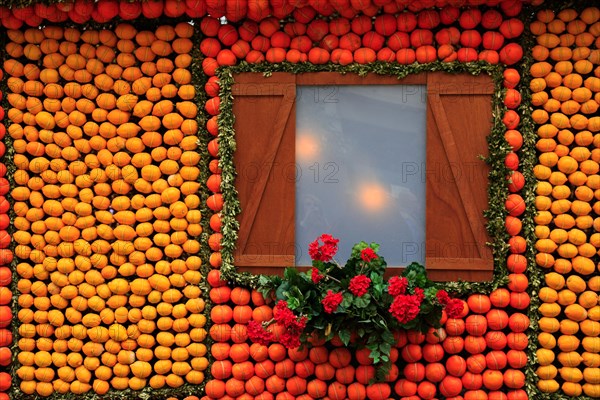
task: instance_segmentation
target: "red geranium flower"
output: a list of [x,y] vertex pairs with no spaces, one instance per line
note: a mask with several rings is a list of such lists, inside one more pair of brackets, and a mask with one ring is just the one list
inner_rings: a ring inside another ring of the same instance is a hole
[[358,297],[360,297],[367,293],[371,282],[371,279],[364,275],[359,275],[352,278],[349,283],[349,289],[351,293]]
[[287,328],[291,324],[296,320],[296,316],[294,315],[293,311],[289,309],[286,301],[280,300],[276,305],[273,310],[273,315],[276,322],[278,322]]
[[297,319],[296,319],[287,327],[280,337],[279,342],[287,348],[292,349],[296,348],[300,346],[300,337],[303,332],[307,322],[307,317],[302,317]]
[[423,300],[424,298],[424,291],[422,288],[418,287],[417,286],[414,290],[414,294],[419,300],[419,302]]
[[418,316],[421,302],[419,298],[415,295],[407,295],[401,294],[396,297],[393,301],[390,307],[389,311],[401,324],[405,324],[413,320]]
[[318,268],[314,267],[312,267],[311,274],[311,278],[313,283],[317,284],[325,277],[322,275],[320,275]]
[[[333,257],[337,252],[338,248],[339,239],[333,238],[333,236],[327,234],[323,234],[309,245],[309,254],[312,260],[318,261],[327,262],[331,261]],[[319,242],[323,243],[321,246]]]
[[330,314],[336,311],[339,305],[343,301],[343,297],[342,293],[335,293],[329,289],[326,295],[322,302],[325,312]]
[[464,310],[464,306],[463,302],[459,299],[450,299],[446,305],[445,309],[447,314],[448,318],[459,318],[463,311]]
[[405,293],[408,285],[408,281],[407,278],[403,277],[399,277],[395,276],[395,277],[390,278],[389,282],[388,291],[392,296],[397,296]]
[[373,260],[378,258],[378,256],[372,248],[366,248],[361,251],[361,259],[366,262],[370,262]]
[[301,344],[299,334],[295,334],[289,330],[285,330],[281,335],[279,341],[283,346],[289,349],[294,349],[300,346]]
[[263,328],[261,324],[253,320],[248,322],[247,329],[248,336],[252,342],[257,343],[264,345],[268,345],[272,342],[273,338],[272,333],[267,331]]
[[443,305],[447,305],[450,300],[450,298],[448,294],[445,290],[439,290],[436,295],[436,297],[439,303]]

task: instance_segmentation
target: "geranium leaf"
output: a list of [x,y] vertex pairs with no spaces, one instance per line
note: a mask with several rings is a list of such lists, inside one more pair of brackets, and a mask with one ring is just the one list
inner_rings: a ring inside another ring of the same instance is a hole
[[409,323],[403,324],[403,327],[406,329],[412,329],[416,327],[417,323],[417,319],[414,319],[414,320],[407,322]]
[[352,304],[353,299],[353,295],[349,293],[344,293],[343,298],[343,300],[340,306],[346,308],[350,307]]
[[345,330],[340,330],[338,333],[338,335],[340,339],[346,347],[350,343],[351,335],[351,334],[350,330],[344,329]]
[[276,293],[276,298],[280,300],[285,300],[287,292],[288,292],[290,284],[288,282],[284,281],[277,289],[275,295]]
[[352,250],[351,257],[352,258],[360,259],[360,254],[362,250],[368,247],[368,245],[366,242],[362,241],[353,246]]
[[426,314],[432,311],[433,307],[430,303],[425,302],[421,304],[420,313]]
[[295,310],[300,307],[300,300],[297,298],[289,296],[287,301],[288,305],[288,306],[291,310]]
[[436,293],[437,295],[438,290],[435,286],[431,286],[427,288],[426,288],[424,292],[424,293],[426,297],[427,298],[432,300],[436,298]]
[[366,295],[359,297],[355,297],[353,303],[357,308],[363,308],[367,307],[370,303],[371,295],[370,297],[367,293]]
[[299,271],[295,268],[286,268],[284,272],[284,278],[287,280],[294,280],[299,275]]
[[372,272],[369,276],[374,286],[378,285],[382,285],[384,283],[383,281],[383,277],[381,274],[374,272]]
[[371,337],[368,342],[367,347],[370,351],[370,357],[373,359],[374,363],[378,363],[380,359],[379,345],[371,340],[374,337]]

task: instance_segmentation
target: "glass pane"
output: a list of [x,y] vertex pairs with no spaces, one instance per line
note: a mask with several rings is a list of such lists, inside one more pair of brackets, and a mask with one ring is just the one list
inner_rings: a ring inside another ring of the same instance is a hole
[[307,265],[311,263],[307,250],[308,244],[322,233],[329,233],[340,239],[340,250],[336,259],[343,264],[350,255],[352,245],[360,241],[376,242],[381,245],[380,254],[384,256],[389,266],[404,266],[414,261],[423,263],[425,250],[425,168],[426,146],[426,85],[367,85],[361,86],[299,86],[297,94],[296,123],[296,265]]

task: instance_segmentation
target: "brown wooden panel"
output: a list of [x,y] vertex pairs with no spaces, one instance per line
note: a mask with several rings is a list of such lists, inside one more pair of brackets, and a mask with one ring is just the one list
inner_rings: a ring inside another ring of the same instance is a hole
[[466,270],[493,271],[493,260],[491,251],[486,244],[489,240],[485,228],[486,222],[482,213],[488,206],[487,191],[487,176],[489,168],[479,157],[487,155],[487,143],[486,138],[491,129],[491,97],[487,92],[490,79],[486,74],[476,77],[460,75],[453,84],[458,85],[463,82],[466,88],[463,92],[445,86],[439,74],[430,74],[432,85],[428,85],[427,137],[426,242],[426,262],[428,270],[447,270],[451,271]]
[[[429,269],[427,272],[429,279],[439,282],[447,282],[460,280],[472,282],[488,281],[492,279],[493,271],[469,270],[435,270]],[[243,272],[249,272],[255,274],[276,275],[283,276],[284,271],[284,267],[242,267],[237,270]],[[385,272],[385,277],[389,278],[393,276],[397,276],[401,274],[404,268],[388,268]],[[311,267],[298,267],[299,270],[304,271],[308,270]]]
[[294,84],[296,81],[296,75],[291,73],[281,72],[274,72],[268,77],[261,73],[248,72],[250,73],[243,73],[235,74],[234,79],[234,83],[233,88],[240,84],[251,84],[257,86],[263,86],[271,84],[274,86],[281,87],[286,84]]
[[459,94],[464,96],[482,94],[492,95],[495,91],[495,86],[493,81],[488,74],[475,75],[465,74],[453,74],[441,72],[427,73],[427,80],[428,92],[434,92],[443,95]]
[[294,266],[294,253],[295,155],[295,85],[290,83],[290,74],[279,74],[267,79],[258,74],[242,74],[236,77],[236,83],[232,89],[234,98],[233,111],[236,118],[234,129],[236,133],[237,150],[234,156],[234,162],[237,173],[236,183],[241,207],[239,236],[234,257],[235,266]]
[[266,77],[262,74],[258,73],[243,73],[241,74],[236,74],[234,78],[235,82],[232,87],[232,93],[234,97],[234,107],[236,103],[236,99],[240,101],[240,96],[277,96],[284,95],[290,98],[294,99],[296,91],[296,79],[294,74],[286,73],[275,73],[270,77]]
[[397,77],[387,75],[369,74],[363,77],[356,74],[341,74],[337,72],[319,72],[317,73],[305,73],[297,75],[296,83],[299,85],[394,85],[403,84],[407,85],[426,84],[426,73],[411,75],[399,80]]
[[493,276],[493,271],[481,270],[442,270],[428,269],[427,272],[429,279],[439,282],[451,282],[455,281],[460,280],[467,282],[481,282],[488,281],[492,280]]

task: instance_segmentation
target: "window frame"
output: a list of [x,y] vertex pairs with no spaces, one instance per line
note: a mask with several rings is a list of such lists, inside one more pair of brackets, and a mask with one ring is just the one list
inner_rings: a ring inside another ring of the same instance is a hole
[[[334,71],[321,71],[298,74],[293,72],[275,72],[267,74],[277,81],[289,82],[282,95],[294,98],[296,94],[295,86],[374,85],[427,85],[428,101],[428,112],[430,107],[429,98],[439,98],[439,94],[484,94],[489,96],[493,108],[493,101],[492,97],[496,91],[495,83],[485,74],[459,74],[469,82],[482,82],[481,76],[488,80],[483,84],[460,84],[461,79],[443,72],[424,72],[417,74],[409,74],[401,79],[392,75],[381,75],[372,73],[363,75],[352,73],[344,74]],[[458,278],[474,282],[488,281],[493,278],[494,267],[492,251],[488,249],[488,255],[485,259],[486,263],[483,267],[461,267],[451,270],[445,267],[430,265],[431,258],[427,258],[428,273],[432,279],[440,281],[454,281]],[[235,98],[245,91],[248,92],[249,85],[256,84],[257,78],[261,80],[270,78],[263,78],[263,74],[252,72],[241,72],[232,75],[231,94],[235,105]],[[237,265],[235,271],[268,274],[282,274],[285,267],[290,266],[289,262],[279,266],[272,266],[264,267]],[[485,231],[485,223],[479,226],[484,233],[486,240],[476,242],[476,245],[487,248],[490,237]],[[386,275],[396,275],[401,273],[402,268],[392,266],[386,271]],[[494,125],[490,117],[490,134]],[[431,80],[427,77],[438,77]],[[308,267],[298,267],[302,270]],[[482,167],[486,166],[482,161]]]

